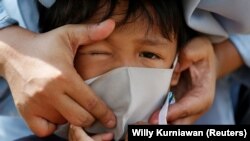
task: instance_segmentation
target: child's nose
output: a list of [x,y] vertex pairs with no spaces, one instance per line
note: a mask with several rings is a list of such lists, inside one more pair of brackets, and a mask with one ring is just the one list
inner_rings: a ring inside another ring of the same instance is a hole
[[120,62],[119,60],[120,64],[120,67],[142,67],[142,66],[138,60],[137,61],[136,57],[132,56],[128,57],[130,56],[124,56],[126,57],[121,57]]

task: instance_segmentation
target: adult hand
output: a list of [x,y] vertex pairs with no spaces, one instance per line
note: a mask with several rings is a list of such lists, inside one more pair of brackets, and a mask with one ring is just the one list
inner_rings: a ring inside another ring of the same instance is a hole
[[56,129],[57,125],[68,121],[72,124],[84,127],[88,127],[97,119],[107,127],[114,127],[116,123],[114,114],[111,111],[91,90],[83,81],[74,68],[73,59],[78,47],[100,40],[102,40],[109,36],[115,26],[114,20],[107,20],[97,25],[67,25],[43,34],[36,34],[16,26],[6,28],[0,31],[0,73],[7,79],[17,108],[33,132],[39,136],[45,136],[51,134]]
[[[213,99],[215,94],[216,74],[216,59],[212,45],[208,39],[204,37],[199,37],[192,40],[181,50],[179,54],[179,58],[177,66],[175,69],[172,84],[176,85],[173,90],[177,100],[175,104],[170,105],[167,119],[169,124],[190,124],[194,122],[205,112],[207,111],[212,104]],[[149,121],[150,123],[157,124],[158,120],[159,111],[156,111],[151,117]],[[175,77],[181,75],[179,82],[178,83],[178,78]]]
[[84,130],[80,127],[74,126],[75,125],[70,125],[69,134],[69,141],[111,141],[113,139],[113,135],[112,133],[108,133],[98,134],[91,137],[86,134]]

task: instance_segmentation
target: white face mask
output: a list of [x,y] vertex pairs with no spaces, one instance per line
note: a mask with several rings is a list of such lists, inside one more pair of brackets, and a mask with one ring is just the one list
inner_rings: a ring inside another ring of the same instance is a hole
[[[128,124],[134,124],[140,121],[148,122],[150,115],[156,110],[161,108],[164,103],[163,109],[160,111],[159,120],[159,124],[167,124],[166,119],[168,106],[172,95],[167,96],[170,85],[173,69],[164,69],[148,68],[126,67],[121,67],[123,68],[118,68],[104,74],[91,79],[85,81],[100,98],[112,109],[116,116],[117,122],[115,129],[108,129],[104,127],[101,123],[97,122],[90,128],[84,130],[90,133],[96,133],[113,132],[115,135],[115,140],[118,140],[124,137]],[[164,104],[165,100],[167,102]]]
[[[87,132],[94,133],[103,133],[109,131],[114,132],[116,140],[122,138],[125,133],[128,124],[134,124],[139,121],[148,122],[149,117],[155,110],[160,108],[163,104],[166,98],[169,88],[173,69],[166,69],[144,68],[125,67],[121,68],[118,68],[109,72],[105,74],[86,81],[85,82],[89,84],[93,91],[112,109],[116,116],[117,120],[117,124],[115,129],[111,130],[106,128],[98,122],[94,124],[91,128],[86,129]],[[164,115],[166,108],[162,116],[165,116],[163,119],[166,119],[166,115]]]

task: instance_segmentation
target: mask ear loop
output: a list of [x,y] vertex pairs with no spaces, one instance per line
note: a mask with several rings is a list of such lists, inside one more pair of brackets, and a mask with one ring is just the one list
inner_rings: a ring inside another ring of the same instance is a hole
[[[175,101],[174,96],[172,92],[169,92],[167,95],[167,97],[165,102],[160,111],[158,119],[159,123],[159,125],[167,125],[167,117],[168,109],[169,105],[175,103]],[[174,60],[174,62],[172,66],[171,73],[173,73],[173,71],[175,68],[178,61],[178,54],[177,54]]]
[[178,53],[175,57],[174,61],[171,68],[174,70],[178,62]]

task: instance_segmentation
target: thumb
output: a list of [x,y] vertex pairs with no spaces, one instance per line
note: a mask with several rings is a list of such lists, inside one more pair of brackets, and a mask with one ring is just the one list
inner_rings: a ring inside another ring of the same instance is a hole
[[187,117],[194,115],[200,114],[202,113],[204,108],[207,108],[203,106],[200,105],[204,105],[203,101],[198,97],[194,95],[192,96],[189,95],[191,94],[188,94],[183,97],[179,101],[175,103],[170,105],[168,111],[168,115],[167,117],[168,121],[172,122],[178,119],[184,118]]
[[30,128],[36,135],[42,137],[47,136],[51,134],[56,130],[57,126],[58,125],[56,125],[52,123],[51,123],[45,119],[38,117],[34,117],[31,119],[30,120],[28,124]]
[[83,25],[79,24],[75,25],[68,25],[63,28],[66,28],[66,34],[72,50],[75,55],[76,52],[78,47],[84,45],[90,44],[94,42],[102,40],[108,37],[113,31],[115,27],[115,23],[114,20],[109,19],[97,24]]

